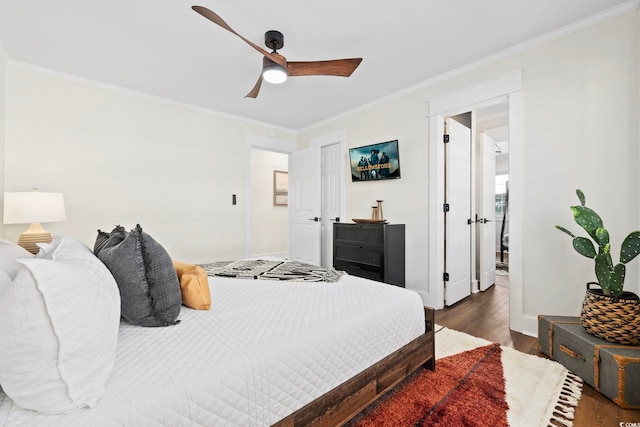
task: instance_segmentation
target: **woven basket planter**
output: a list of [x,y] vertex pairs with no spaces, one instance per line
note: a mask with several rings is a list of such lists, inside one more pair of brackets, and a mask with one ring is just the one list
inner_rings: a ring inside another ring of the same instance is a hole
[[586,331],[595,336],[610,342],[621,344],[636,345],[640,343],[640,297],[632,292],[624,292],[618,297],[605,296],[601,289],[591,289],[591,285],[600,286],[596,283],[589,281],[581,311],[581,322]]

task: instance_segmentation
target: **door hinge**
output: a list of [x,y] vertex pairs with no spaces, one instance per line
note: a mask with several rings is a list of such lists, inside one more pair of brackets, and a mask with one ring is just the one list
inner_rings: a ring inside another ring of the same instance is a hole
[[472,224],[472,220],[469,218],[467,222],[468,225],[471,225]]
[[450,205],[448,203],[444,203],[443,206],[443,211],[445,212],[449,212],[450,208]]
[[444,134],[443,137],[443,142],[445,143],[449,143],[450,139],[450,138],[449,134]]
[[443,281],[445,281],[445,282],[449,281],[449,273],[445,272],[443,274]]

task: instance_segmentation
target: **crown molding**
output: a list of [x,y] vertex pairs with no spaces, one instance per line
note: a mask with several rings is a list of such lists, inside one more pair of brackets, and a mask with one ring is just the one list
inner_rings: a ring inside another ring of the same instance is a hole
[[20,68],[41,74],[51,76],[64,80],[88,85],[93,87],[126,95],[152,101],[205,113],[232,120],[242,122],[288,133],[294,136],[297,134],[295,130],[251,119],[183,102],[170,99],[123,87],[86,78],[23,62],[19,61],[10,60],[10,66]]
[[316,127],[370,108],[409,94],[471,71],[485,65],[507,58],[568,35],[636,10],[640,7],[640,0],[631,0],[555,30],[516,45],[439,75],[381,98],[375,100],[352,109],[302,128],[298,132],[310,130]]

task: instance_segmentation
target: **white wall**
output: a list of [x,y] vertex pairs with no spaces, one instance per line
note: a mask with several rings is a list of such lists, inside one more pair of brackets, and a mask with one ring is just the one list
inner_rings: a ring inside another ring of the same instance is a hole
[[508,154],[504,155],[497,155],[496,158],[496,175],[508,174],[509,172],[509,167],[508,163],[509,159]]
[[[639,184],[638,165],[639,152],[638,111],[639,64],[638,47],[638,11],[559,40],[543,48],[535,49],[524,57],[525,78],[526,138],[524,245],[524,310],[530,317],[542,313],[578,314],[586,282],[594,279],[593,262],[576,254],[567,236],[552,228],[558,223],[578,230],[568,206],[576,203],[575,188],[585,190],[588,204],[599,212],[611,234],[614,255],[619,253],[619,247],[627,233],[640,227],[638,207]],[[627,290],[639,292],[638,259],[628,268]]]
[[273,179],[274,170],[283,171],[288,171],[288,158],[287,154],[253,148],[251,152],[251,256],[263,255],[286,256],[288,251],[288,206],[274,206],[273,199],[274,183]]
[[[407,287],[421,291],[428,285],[428,160],[429,121],[426,101],[523,68],[524,147],[523,152],[523,238],[522,311],[534,324],[537,313],[577,315],[584,292],[585,282],[593,278],[592,262],[575,254],[568,239],[554,228],[555,224],[573,225],[568,205],[575,203],[574,189],[584,189],[589,204],[601,213],[616,243],[640,224],[639,151],[640,55],[639,12],[635,11],[504,58],[437,79],[409,91],[302,130],[297,136],[300,148],[312,138],[346,129],[348,147],[399,139],[402,179],[372,183],[347,183],[347,218],[368,217],[373,200],[383,199],[386,219],[407,225]],[[5,80],[5,191],[28,190],[33,187],[66,193],[68,221],[47,225],[51,231],[71,234],[92,245],[97,228],[108,230],[116,224],[132,227],[138,222],[168,248],[173,257],[195,262],[245,256],[245,243],[245,136],[250,133],[292,142],[297,137],[293,132],[152,98],[9,62]],[[630,264],[626,290],[640,292],[638,259]],[[15,240],[24,226],[5,226],[4,237]],[[231,194],[238,194],[239,205],[231,206]]]
[[[523,284],[523,313],[529,321],[525,332],[535,335],[535,319],[538,314],[578,315],[586,281],[594,279],[593,263],[575,253],[569,240],[554,228],[555,224],[573,225],[568,205],[576,203],[574,192],[578,186],[585,191],[588,203],[601,213],[618,247],[628,231],[640,228],[638,195],[640,190],[638,169],[639,149],[639,15],[638,10],[470,70],[452,74],[450,79],[440,79],[415,90],[307,128],[299,134],[299,145],[304,147],[309,139],[336,129],[347,129],[349,147],[398,138],[400,145],[402,179],[365,186],[347,183],[347,217],[358,217],[366,214],[374,194],[385,201],[385,214],[391,221],[407,224],[407,287],[420,291],[427,288],[427,253],[428,149],[429,126],[425,107],[428,99],[459,90],[523,68],[524,147],[523,194]],[[640,292],[638,277],[639,260],[633,260],[625,289]]]
[[[0,189],[4,189],[5,173],[6,155],[4,155],[5,137],[5,77],[6,63],[7,61],[2,44],[0,42],[0,153],[3,153],[0,163]],[[0,220],[0,237],[4,235],[4,224]],[[0,207],[4,208],[4,196],[2,192],[0,195]]]
[[[346,185],[346,218],[370,218],[371,208],[377,199],[384,200],[384,216],[390,223],[406,223],[406,287],[419,290],[425,285],[427,276],[428,238],[427,230],[428,222],[428,152],[427,148],[428,128],[426,105],[426,98],[414,92],[346,115],[302,131],[299,136],[299,144],[304,147],[309,139],[341,129],[346,129],[348,148],[396,139],[399,139],[399,149],[401,178],[396,180],[352,183],[348,178]],[[346,176],[350,177],[350,172],[346,171]]]
[[[137,223],[164,245],[172,257],[193,262],[198,262],[245,257],[245,134],[269,135],[282,140],[294,141],[293,132],[135,93],[59,74],[18,63],[10,62],[7,68],[6,99],[6,138],[5,143],[6,175],[3,191],[24,191],[36,187],[43,191],[64,192],[68,221],[44,225],[52,232],[73,235],[92,247],[97,229],[108,230],[118,224],[131,228]],[[5,226],[5,237],[15,241],[25,225]],[[232,206],[232,194],[237,194],[239,203]]]

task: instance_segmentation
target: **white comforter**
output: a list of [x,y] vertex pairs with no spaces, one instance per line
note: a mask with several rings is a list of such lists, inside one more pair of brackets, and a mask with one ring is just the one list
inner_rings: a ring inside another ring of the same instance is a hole
[[346,275],[337,283],[314,282],[310,283],[211,278],[212,309],[206,312],[182,308],[179,325],[161,328],[144,328],[123,323],[120,329],[116,363],[105,393],[96,407],[60,416],[45,416],[18,407],[0,391],[0,426],[224,426],[260,426],[273,424],[424,333],[424,316],[422,300],[415,292]]

